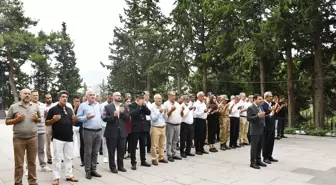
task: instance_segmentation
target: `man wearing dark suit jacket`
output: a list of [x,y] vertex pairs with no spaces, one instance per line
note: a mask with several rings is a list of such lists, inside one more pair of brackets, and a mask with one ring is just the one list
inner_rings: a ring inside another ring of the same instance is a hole
[[265,100],[261,105],[265,113],[265,130],[263,148],[263,159],[265,163],[270,164],[273,162],[278,162],[278,160],[277,160],[272,157],[274,145],[275,133],[275,115],[274,117],[276,107],[272,107],[271,105],[272,101],[272,97],[273,97],[271,92],[267,92],[264,94],[264,98]]
[[130,112],[131,118],[131,123],[132,127],[131,132],[131,160],[132,170],[136,170],[136,150],[138,141],[139,139],[140,146],[140,150],[141,166],[149,167],[151,166],[150,164],[146,162],[146,158],[145,143],[147,136],[147,132],[149,132],[150,128],[150,124],[146,119],[146,115],[150,115],[152,113],[151,112],[146,105],[144,99],[144,94],[146,94],[142,92],[136,96],[136,102],[133,103],[129,105]]
[[251,162],[250,167],[257,169],[260,169],[259,165],[260,166],[266,167],[267,165],[262,162],[261,159],[261,154],[263,139],[263,137],[265,129],[265,113],[260,106],[263,101],[263,99],[261,95],[257,94],[253,96],[253,98],[254,103],[247,109],[247,120],[249,121],[250,125],[251,146],[250,153],[250,158]]
[[[126,106],[121,103],[121,94],[118,92],[113,93],[114,102],[105,106],[103,114],[103,121],[107,122],[105,131],[104,136],[106,139],[108,152],[109,162],[109,166],[112,173],[118,173],[118,171],[127,172],[124,167],[123,162],[125,150],[127,133],[126,128],[125,122],[130,118],[129,113]],[[117,160],[118,170],[116,168],[115,159],[115,152],[117,148]]]

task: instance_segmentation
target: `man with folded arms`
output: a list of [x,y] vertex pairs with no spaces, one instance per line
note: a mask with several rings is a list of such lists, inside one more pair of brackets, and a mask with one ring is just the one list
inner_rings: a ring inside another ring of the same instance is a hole
[[25,153],[27,153],[28,171],[28,181],[29,185],[38,185],[36,182],[36,166],[37,144],[37,123],[41,122],[40,116],[39,109],[37,105],[31,102],[31,91],[28,89],[23,89],[20,93],[21,101],[10,106],[7,114],[6,121],[5,120],[6,125],[13,125],[13,136],[14,158],[15,167],[14,174],[14,185],[22,185],[24,158]]
[[[165,121],[167,118],[167,112],[164,108],[162,104],[162,98],[160,94],[155,94],[154,97],[154,101],[155,101],[151,106],[151,110],[150,108],[151,114],[151,128],[150,132],[151,136],[151,152],[152,164],[154,165],[158,165],[158,162],[165,163],[169,162],[168,161],[164,159],[165,141],[166,138],[165,129],[166,124]],[[156,149],[156,148],[158,148],[158,154]]]
[[[127,134],[126,127],[126,121],[130,118],[129,113],[127,107],[121,103],[121,96],[120,92],[114,92],[113,95],[113,103],[107,104],[104,108],[103,115],[103,119],[106,123],[106,128],[104,134],[104,136],[106,139],[109,160],[109,166],[112,173],[117,173],[119,171],[126,172],[123,161],[125,151]],[[117,149],[117,160],[118,170],[117,170],[115,162],[115,152]]]
[[265,129],[265,113],[261,106],[262,101],[263,103],[263,98],[261,97],[262,96],[257,94],[253,96],[254,103],[250,106],[248,107],[247,112],[247,120],[249,121],[250,125],[251,146],[250,153],[250,158],[251,162],[250,167],[256,169],[260,169],[259,165],[260,166],[266,167],[266,163],[265,165],[261,160],[261,152],[263,145],[263,137]]
[[182,158],[176,155],[177,145],[178,140],[180,135],[180,125],[182,121],[182,119],[184,108],[179,103],[175,101],[176,96],[175,92],[172,91],[168,93],[168,99],[164,104],[164,106],[167,111],[168,118],[166,122],[166,127],[167,147],[167,151],[168,161],[173,162],[174,162],[174,159],[179,160],[183,159]]
[[66,105],[68,98],[68,91],[61,91],[58,95],[58,100],[59,100],[58,104],[53,107],[49,109],[48,114],[46,120],[46,126],[52,126],[52,135],[54,156],[53,161],[53,181],[52,185],[58,185],[62,169],[61,170],[62,160],[63,158],[65,169],[66,177],[66,181],[75,182],[79,181],[73,175],[72,169],[73,147],[73,124],[77,121],[77,117],[74,114],[71,108],[67,107]]
[[78,109],[77,115],[79,121],[83,122],[84,157],[84,161],[86,176],[87,179],[92,179],[92,176],[96,177],[100,177],[102,176],[96,172],[97,164],[98,154],[101,143],[102,137],[102,115],[99,103],[94,100],[96,96],[93,90],[87,90],[86,95],[87,101],[81,104]]

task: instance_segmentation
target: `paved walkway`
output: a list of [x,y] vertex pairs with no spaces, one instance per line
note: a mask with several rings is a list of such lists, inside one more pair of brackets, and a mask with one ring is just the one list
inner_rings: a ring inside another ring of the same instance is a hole
[[[98,172],[102,174],[103,178],[94,178],[90,181],[85,179],[83,169],[79,165],[79,159],[74,159],[74,173],[79,179],[78,185],[103,185],[107,184],[118,185],[152,185],[156,184],[165,185],[179,185],[183,184],[204,185],[219,185],[223,184],[240,185],[310,185],[335,185],[336,179],[336,139],[304,136],[291,136],[287,139],[276,141],[274,157],[280,160],[280,162],[258,170],[251,169],[249,166],[249,147],[207,155],[192,157],[176,162],[148,168],[139,166],[137,171],[130,170],[130,161],[125,159],[125,167],[128,171],[126,173],[112,174],[109,170],[108,165],[102,162],[102,158],[99,159]],[[0,185],[13,185],[13,169],[12,128],[5,125],[3,120],[0,120]],[[38,171],[38,183],[41,185],[51,185],[52,173]],[[62,180],[60,184],[72,184]],[[24,185],[28,184],[25,176],[24,178]],[[150,162],[150,157],[148,156],[146,161]]]

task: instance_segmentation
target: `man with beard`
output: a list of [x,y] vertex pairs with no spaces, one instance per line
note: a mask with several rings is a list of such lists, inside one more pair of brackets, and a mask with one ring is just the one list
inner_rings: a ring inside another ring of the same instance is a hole
[[95,94],[93,90],[88,90],[86,93],[87,101],[83,103],[79,106],[78,112],[77,114],[79,121],[83,122],[84,156],[84,161],[86,176],[87,179],[92,179],[92,176],[97,177],[101,177],[101,175],[96,171],[97,165],[98,154],[101,142],[102,134],[102,124],[101,126],[102,119],[102,115],[99,103],[95,101]]
[[250,160],[251,162],[250,167],[256,169],[260,169],[260,166],[266,167],[267,165],[262,162],[261,159],[261,153],[263,140],[263,136],[265,128],[265,113],[260,105],[263,101],[263,98],[259,95],[257,94],[253,96],[253,98],[254,103],[250,106],[248,107],[247,112],[247,120],[249,121],[250,125],[251,144],[250,155]]
[[20,93],[21,101],[10,106],[7,114],[6,121],[5,120],[6,125],[13,125],[13,136],[14,158],[15,167],[14,174],[14,184],[18,185],[22,185],[23,170],[25,152],[27,154],[28,170],[28,183],[31,185],[37,185],[36,170],[37,141],[37,123],[41,122],[39,109],[37,105],[31,102],[31,91],[28,89],[23,89]]
[[[126,106],[121,103],[121,96],[120,92],[113,93],[113,98],[114,102],[105,106],[103,114],[103,119],[106,123],[106,129],[104,135],[106,139],[109,159],[109,166],[112,173],[118,173],[118,171],[127,172],[124,166],[123,161],[125,150],[127,133],[126,126],[125,122],[129,119],[129,113]],[[118,170],[116,168],[115,159],[115,152],[117,148],[117,160]]]
[[[45,137],[46,142],[46,146],[47,162],[48,164],[52,164],[52,158],[50,144],[51,144],[52,132],[51,126],[45,126],[45,133],[46,139]],[[45,119],[47,116],[47,114],[49,110],[52,106],[52,96],[50,94],[46,94],[45,97],[45,104],[46,108],[44,114],[43,112]],[[41,113],[42,115],[42,112]]]
[[141,166],[149,167],[151,166],[150,164],[146,162],[146,153],[145,149],[146,133],[149,132],[150,126],[145,117],[151,113],[145,103],[144,98],[145,93],[142,92],[136,96],[136,101],[133,103],[129,105],[130,114],[131,116],[131,123],[132,127],[131,134],[131,160],[132,170],[136,170],[136,150],[138,141],[139,139],[140,146],[140,150]]
[[52,126],[53,152],[54,150],[53,169],[53,181],[52,185],[58,185],[61,175],[61,171],[62,159],[64,159],[65,172],[66,176],[66,181],[73,182],[79,182],[73,175],[72,169],[73,147],[73,124],[77,121],[77,117],[74,114],[72,109],[66,106],[68,98],[68,91],[60,91],[58,95],[58,104],[51,108],[48,113],[46,120],[46,125]]
[[[104,163],[107,163],[108,161],[108,152],[107,147],[106,138],[107,137],[103,136],[102,141],[100,152],[103,157]],[[105,112],[104,111],[105,106],[111,104],[113,101],[113,93],[109,92],[111,93],[108,93],[107,101],[104,102],[100,104],[100,106],[101,112]],[[106,127],[106,122],[104,121],[102,121],[102,131],[103,135],[104,135]]]

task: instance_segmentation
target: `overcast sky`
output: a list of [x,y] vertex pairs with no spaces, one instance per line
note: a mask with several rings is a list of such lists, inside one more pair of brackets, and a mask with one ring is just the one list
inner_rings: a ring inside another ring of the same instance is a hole
[[[77,61],[77,66],[80,70],[80,74],[84,79],[85,82],[90,85],[94,85],[100,83],[103,78],[106,78],[109,73],[106,69],[102,68],[99,62],[101,61],[105,63],[108,62],[109,49],[108,43],[112,41],[113,37],[113,30],[115,26],[120,26],[119,18],[119,14],[123,14],[123,9],[125,6],[124,0],[97,0],[93,1],[79,0],[23,0],[24,4],[24,9],[27,16],[39,20],[38,26],[31,31],[36,32],[42,30],[46,32],[61,30],[61,25],[62,21],[66,22],[68,31],[75,44],[75,50]],[[164,15],[169,15],[173,7],[174,0],[161,0],[160,6]],[[29,73],[33,72],[29,64],[24,66],[23,65],[23,70]]]

